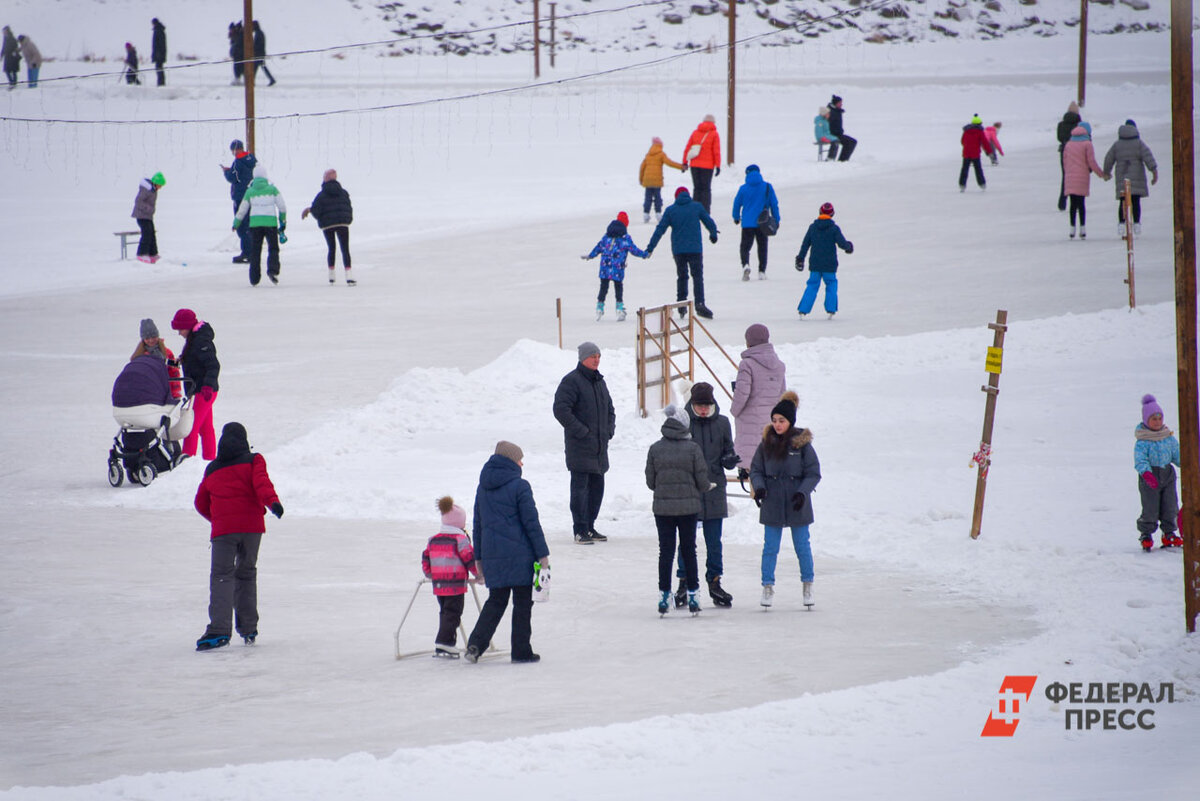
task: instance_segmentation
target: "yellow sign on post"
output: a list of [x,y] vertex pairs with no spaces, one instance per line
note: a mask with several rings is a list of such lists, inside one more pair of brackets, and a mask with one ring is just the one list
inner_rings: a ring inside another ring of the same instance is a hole
[[988,347],[985,363],[986,372],[998,375],[1002,372],[1002,357],[1003,347]]

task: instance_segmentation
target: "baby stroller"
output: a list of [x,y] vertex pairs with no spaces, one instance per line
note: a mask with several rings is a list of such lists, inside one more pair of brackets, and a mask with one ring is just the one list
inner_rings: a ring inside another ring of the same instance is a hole
[[[185,394],[179,380],[170,378],[164,361],[152,355],[135,357],[125,366],[113,386],[113,415],[120,427],[109,452],[108,463],[108,479],[113,488],[121,486],[127,475],[131,483],[147,486],[162,472],[170,471],[182,461],[182,448],[179,441],[189,434],[193,424],[192,399],[172,396]],[[190,381],[182,378],[182,384],[190,386]]]
[[123,408],[115,406],[112,413],[120,426],[109,452],[108,463],[108,480],[112,487],[121,487],[127,475],[131,483],[148,487],[160,473],[169,472],[183,461],[181,441],[190,431],[193,423],[192,400],[190,396],[169,407],[148,405]]

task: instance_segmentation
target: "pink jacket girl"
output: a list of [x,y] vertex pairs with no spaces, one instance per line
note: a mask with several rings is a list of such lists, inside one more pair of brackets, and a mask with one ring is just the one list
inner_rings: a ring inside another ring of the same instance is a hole
[[1065,181],[1065,194],[1088,197],[1090,188],[1090,177],[1093,172],[1101,178],[1108,179],[1096,158],[1091,138],[1091,127],[1087,122],[1081,122],[1072,132],[1071,138],[1065,145],[1063,153],[1063,161]]

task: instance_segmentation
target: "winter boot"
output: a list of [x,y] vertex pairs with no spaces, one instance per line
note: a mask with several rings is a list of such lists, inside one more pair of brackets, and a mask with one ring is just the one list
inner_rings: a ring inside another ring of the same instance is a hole
[[608,540],[607,536],[602,534],[598,532],[591,528],[588,533],[594,542],[607,542]]
[[768,584],[764,584],[760,601],[760,605],[764,607],[770,607],[773,602],[774,590],[773,585]]
[[688,611],[693,615],[696,615],[700,613],[701,609],[696,592],[690,590],[687,594]]
[[1180,534],[1177,531],[1165,536],[1168,541],[1170,547],[1183,547],[1184,542]]
[[708,587],[710,596],[715,606],[730,608],[732,604],[732,596],[721,587],[719,575],[708,582]]
[[670,608],[672,600],[670,590],[665,591],[661,591],[658,603],[658,612],[661,616],[667,614]]
[[256,630],[247,634],[243,635],[243,640],[246,645],[253,645],[255,642],[258,635],[257,629]]
[[601,320],[604,314],[605,306],[605,302],[599,301],[596,306],[596,320],[599,321]]
[[685,579],[681,578],[677,589],[674,596],[674,604],[676,608],[683,608],[687,602],[687,591]]
[[478,662],[480,655],[480,651],[478,647],[474,645],[469,645],[464,655],[465,658],[468,663],[474,664]]
[[812,588],[813,582],[803,582],[803,603],[805,607],[812,607],[814,604],[813,593]]
[[578,532],[574,534],[574,539],[577,544],[594,544],[595,542],[590,533],[585,531],[586,532]]
[[1153,550],[1153,540],[1151,536],[1147,534],[1143,534],[1140,538],[1140,543],[1142,548],[1145,552],[1149,552]]
[[205,635],[196,642],[196,651],[206,651],[215,649],[229,645],[230,637],[223,635]]
[[1069,231],[1069,239],[1075,239],[1077,231],[1076,232],[1076,228],[1073,224]]
[[743,265],[742,274],[742,280],[748,282],[750,279],[750,269],[748,265]]
[[625,307],[622,302],[618,302],[616,308],[617,312],[617,316],[616,318],[619,323],[625,321],[627,315]]

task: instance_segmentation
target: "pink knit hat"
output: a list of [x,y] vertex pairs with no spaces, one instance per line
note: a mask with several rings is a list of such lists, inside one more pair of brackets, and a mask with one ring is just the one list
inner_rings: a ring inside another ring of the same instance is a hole
[[441,513],[441,521],[443,525],[465,530],[466,526],[466,514],[464,509],[453,502],[453,499],[449,496],[444,496],[438,500],[438,508]]

